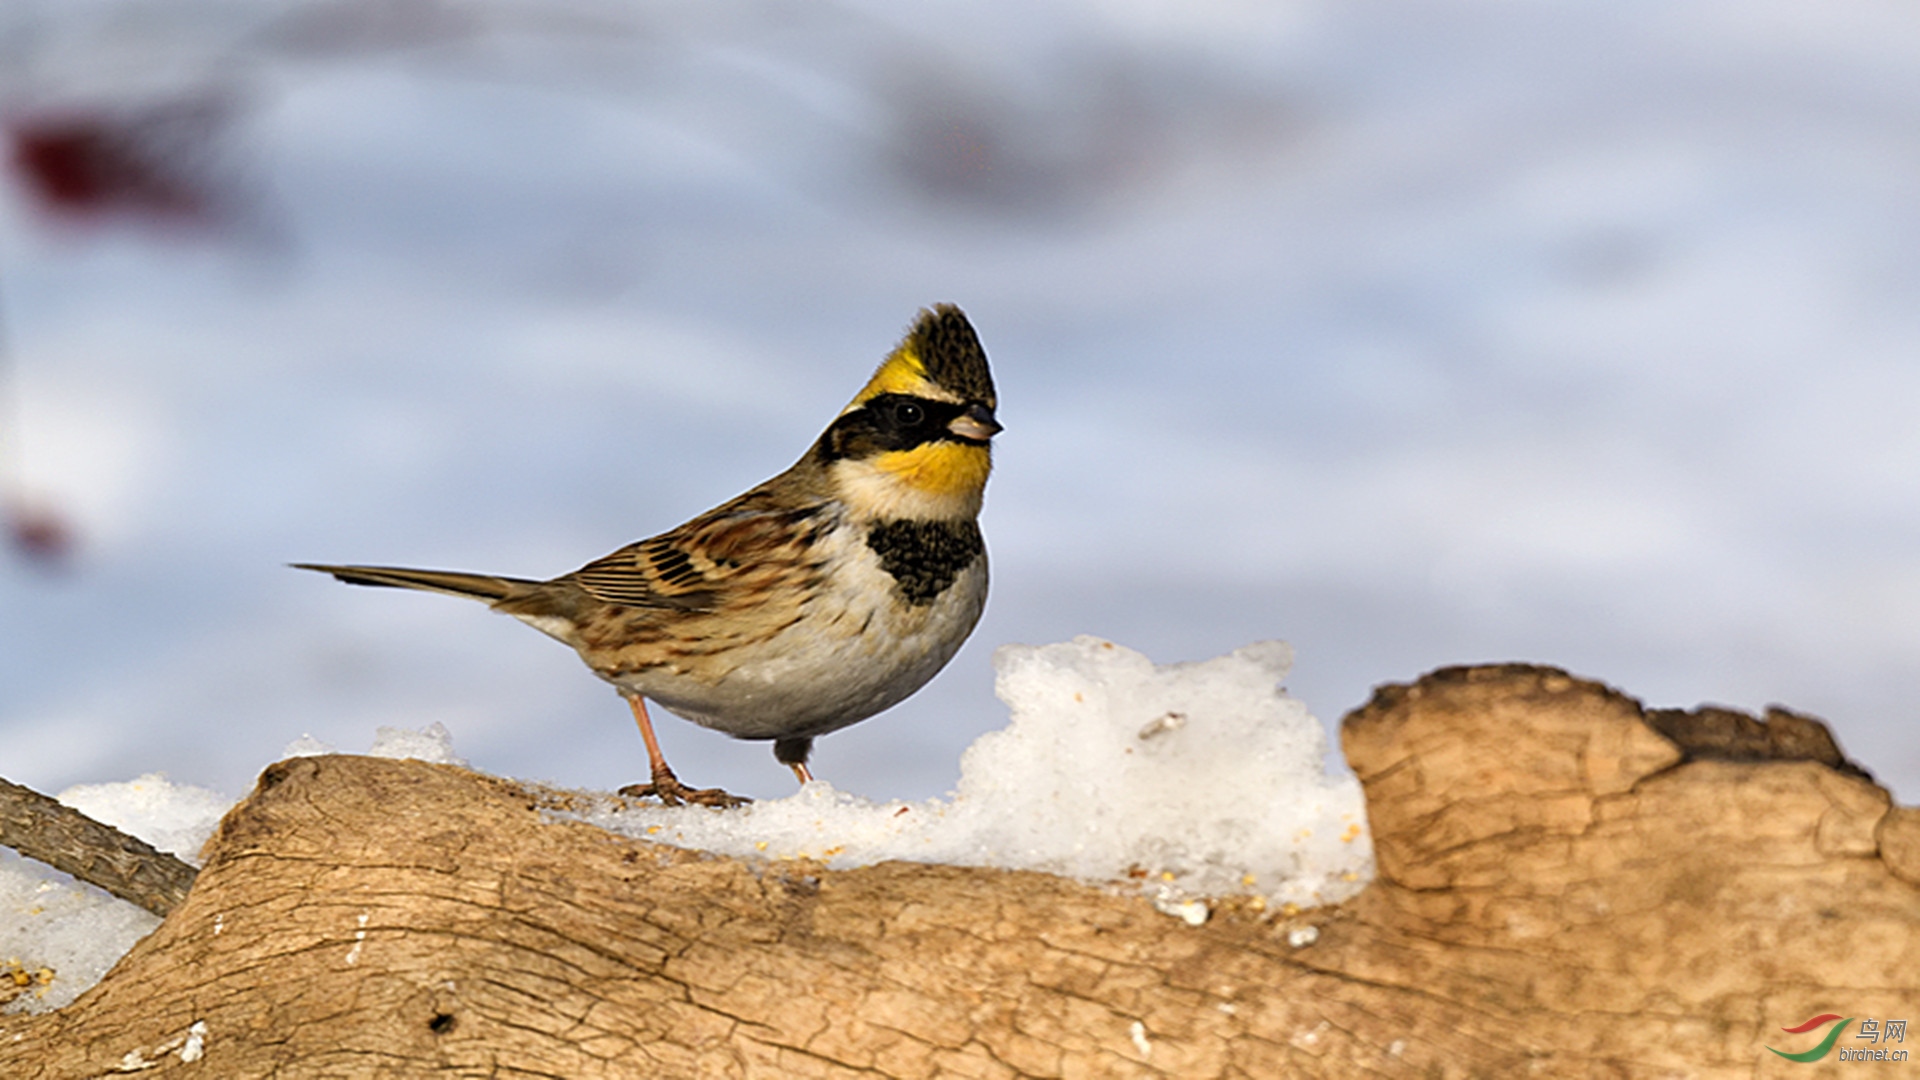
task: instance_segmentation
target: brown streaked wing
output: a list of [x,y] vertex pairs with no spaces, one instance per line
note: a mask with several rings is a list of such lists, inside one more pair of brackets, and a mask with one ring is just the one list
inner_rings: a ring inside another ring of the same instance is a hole
[[642,542],[622,548],[590,563],[559,580],[572,582],[595,599],[607,603],[633,607],[695,609],[704,607],[712,600],[712,590],[698,590],[668,586],[662,581],[645,554]]
[[635,607],[710,612],[726,605],[729,594],[758,589],[795,568],[792,557],[812,545],[825,523],[817,520],[825,507],[750,509],[736,506],[724,507],[665,534],[628,545],[563,577],[603,602]]

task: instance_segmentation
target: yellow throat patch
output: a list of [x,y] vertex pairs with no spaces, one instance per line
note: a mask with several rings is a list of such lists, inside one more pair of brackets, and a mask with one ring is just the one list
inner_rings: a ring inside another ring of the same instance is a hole
[[985,486],[991,469],[991,456],[988,447],[948,441],[934,441],[903,451],[891,451],[879,455],[872,461],[876,467],[917,491],[938,499],[977,499]]

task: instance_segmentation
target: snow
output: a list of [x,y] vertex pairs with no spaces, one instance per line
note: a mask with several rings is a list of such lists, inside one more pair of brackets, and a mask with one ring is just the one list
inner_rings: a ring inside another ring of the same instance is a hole
[[[51,972],[51,978],[35,983],[7,1006],[9,1011],[43,1012],[64,1006],[98,981],[124,953],[161,923],[159,917],[0,847],[0,978],[8,971]],[[200,850],[233,800],[203,788],[170,782],[163,774],[149,773],[131,781],[76,785],[58,793],[57,801],[198,866]]]
[[949,799],[876,802],[847,794],[818,779],[794,795],[722,813],[640,806],[591,812],[586,819],[626,835],[738,856],[811,859],[839,869],[896,859],[1043,871],[1095,882],[1131,883],[1191,922],[1196,898],[1247,895],[1271,905],[1304,907],[1348,896],[1372,877],[1361,790],[1352,776],[1327,774],[1325,737],[1318,721],[1279,687],[1292,663],[1291,649],[1279,641],[1254,644],[1210,661],[1156,665],[1140,653],[1088,635],[1070,642],[1043,646],[1005,645],[995,652],[996,691],[1013,714],[1007,728],[981,736],[962,756],[959,786]]
[[196,866],[200,865],[199,850],[234,800],[218,793],[191,785],[172,783],[161,773],[150,773],[128,782],[74,785],[57,794],[58,801],[101,822],[143,839],[160,851],[169,852]]
[[44,982],[36,978],[32,986],[4,1007],[8,1012],[44,1012],[62,1007],[99,981],[126,951],[160,924],[159,917],[89,886],[83,886],[0,847],[0,979],[15,971],[34,975],[44,969],[50,973]]
[[[383,725],[378,727],[368,756],[396,759],[413,759],[439,764],[466,766],[468,762],[454,753],[451,733],[444,723],[436,721],[419,730]],[[286,745],[280,756],[286,758],[327,755],[339,752],[333,745],[304,734]]]
[[[847,399],[921,304],[950,299],[968,309],[994,362],[1006,421],[983,521],[996,583],[976,637],[922,694],[817,746],[819,785],[796,795],[766,752],[663,718],[659,733],[680,775],[752,795],[769,849],[816,852],[900,843],[907,821],[975,815],[961,753],[995,726],[987,657],[994,644],[1096,632],[1162,659],[1204,657],[1284,634],[1305,660],[1288,689],[1329,723],[1380,683],[1451,663],[1529,659],[1571,668],[1663,705],[1783,703],[1830,718],[1843,747],[1910,803],[1920,789],[1920,386],[1919,15],[1910,4],[1413,0],[1096,5],[1071,0],[894,6],[503,0],[447,36],[382,43],[368,4],[101,1],[0,7],[0,103],[8,120],[76,107],[119,111],[211,94],[229,111],[213,159],[251,199],[214,233],[49,223],[11,174],[0,202],[0,478],[70,517],[80,543],[60,573],[0,557],[0,774],[43,790],[159,769],[184,784],[237,792],[272,755],[364,744],[369,729],[453,729],[478,768],[609,790],[645,775],[627,710],[564,649],[469,603],[339,586],[284,563],[361,560],[547,576],[678,523],[786,467]],[[1162,757],[1207,761],[1245,721],[1168,705],[1081,734],[1086,754],[1120,754],[1151,785]],[[1111,836],[1048,849],[1022,830],[1089,791],[1064,750],[993,835],[1040,865],[1111,867]],[[1232,816],[1185,805],[1204,822],[1191,850],[1163,852],[1167,910],[1200,916],[1184,886],[1232,877]],[[1259,866],[1331,869],[1362,847],[1334,814],[1295,850],[1276,847]],[[67,911],[78,899],[14,880],[6,910]],[[1313,887],[1270,868],[1245,887],[1264,897]],[[395,752],[453,761],[444,739],[396,737]],[[1059,692],[1101,660],[1038,663]],[[1339,784],[1301,767],[1291,781],[1334,808]],[[826,843],[813,822],[846,806],[851,834]],[[1297,702],[1254,709],[1297,736]],[[1112,659],[1152,687],[1187,677]]]
[[[0,6],[0,103],[11,118],[73,106],[140,107],[171,91],[213,93],[233,118],[216,149],[254,199],[241,224],[221,235],[49,224],[11,176],[0,195],[0,310],[9,349],[0,467],[70,518],[80,543],[63,576],[0,557],[0,773],[43,790],[150,771],[233,791],[295,734],[356,746],[371,725],[448,724],[478,767],[604,789],[646,778],[626,709],[561,646],[454,599],[355,590],[283,564],[366,560],[545,577],[712,507],[790,464],[848,398],[921,304],[950,299],[968,309],[997,368],[1005,421],[983,523],[996,580],[978,636],[923,695],[819,744],[815,772],[874,798],[927,799],[956,786],[960,751],[992,725],[991,648],[1095,632],[1169,660],[1284,635],[1307,660],[1291,689],[1329,723],[1380,683],[1452,663],[1532,659],[1604,679],[1660,705],[1784,703],[1834,720],[1841,744],[1910,802],[1920,790],[1920,391],[1919,13],[1911,4],[1410,0],[1095,5],[1074,0],[925,5],[507,0],[462,10],[461,31],[381,46],[379,3],[97,0]],[[661,736],[680,771],[755,796],[787,796],[787,775],[718,736],[662,719]]]
[[[6,1007],[10,1011],[42,1012],[63,1007],[98,981],[126,951],[161,923],[157,916],[0,847],[0,979],[21,972],[32,984]],[[171,782],[163,773],[149,773],[131,781],[74,785],[59,793],[58,801],[199,866],[199,852],[235,800],[204,788]],[[441,764],[466,765],[453,751],[452,738],[444,724],[435,722],[420,730],[380,725],[368,756],[415,759]],[[333,753],[335,749],[305,735],[287,745],[283,758]],[[197,1057],[200,1039],[187,1042]],[[45,982],[37,973],[52,972]]]
[[382,726],[377,729],[375,740],[368,752],[369,756],[396,759],[412,759],[432,763],[466,767],[468,762],[454,753],[451,733],[443,723],[437,721],[418,731],[402,727]]
[[331,744],[314,738],[309,734],[304,734],[300,737],[288,743],[283,749],[280,755],[281,759],[315,756],[322,756],[337,753],[337,748]]
[[[611,795],[580,793],[580,818],[630,837],[752,859],[811,859],[839,869],[898,860],[1037,870],[1142,892],[1162,911],[1195,927],[1210,918],[1210,898],[1246,895],[1264,909],[1302,908],[1350,896],[1371,878],[1371,850],[1359,784],[1349,775],[1329,775],[1322,725],[1281,687],[1292,666],[1292,649],[1282,642],[1260,642],[1208,661],[1157,665],[1138,652],[1084,635],[1066,644],[1002,646],[995,654],[996,690],[1012,714],[1006,727],[979,738],[962,756],[959,786],[945,799],[873,802],[816,780],[792,795],[729,810],[637,804]],[[35,1011],[61,1007],[90,986],[159,919],[22,859],[0,860],[0,960],[30,972],[51,968],[56,977],[10,1006]],[[61,801],[186,858],[198,852],[231,802],[215,793],[150,774],[130,782],[81,785],[60,794]],[[436,721],[421,730],[380,726],[369,754],[462,766],[447,727]],[[287,746],[290,757],[332,752],[307,735]]]

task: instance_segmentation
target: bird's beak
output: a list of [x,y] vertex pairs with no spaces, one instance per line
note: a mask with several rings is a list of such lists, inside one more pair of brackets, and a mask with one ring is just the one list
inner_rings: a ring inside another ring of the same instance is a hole
[[959,438],[970,441],[985,442],[1004,429],[1002,425],[996,421],[992,410],[984,404],[975,403],[948,424],[949,432]]

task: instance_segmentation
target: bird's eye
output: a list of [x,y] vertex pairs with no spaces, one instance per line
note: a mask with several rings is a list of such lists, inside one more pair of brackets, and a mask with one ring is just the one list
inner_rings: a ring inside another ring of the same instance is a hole
[[893,407],[893,420],[902,427],[914,427],[922,423],[925,418],[925,411],[919,404],[909,401],[897,402]]

